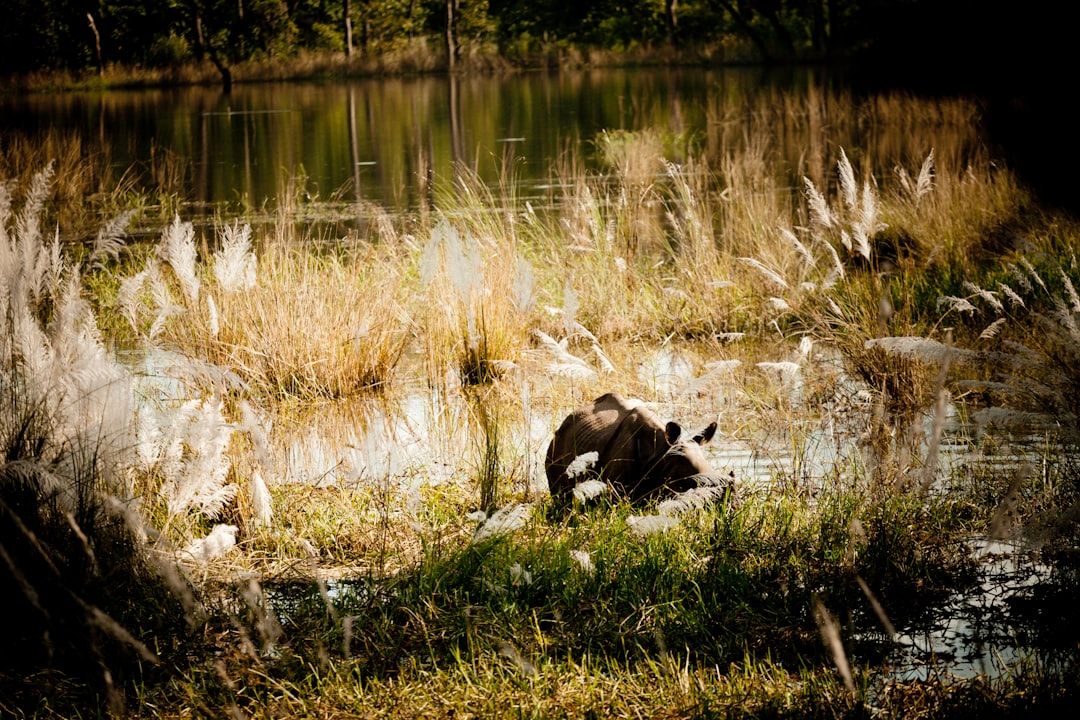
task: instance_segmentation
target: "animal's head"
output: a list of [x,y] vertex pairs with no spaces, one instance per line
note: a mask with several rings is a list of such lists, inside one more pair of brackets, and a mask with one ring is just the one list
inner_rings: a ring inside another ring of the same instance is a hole
[[644,494],[664,486],[679,489],[680,481],[698,476],[716,474],[705,457],[701,447],[712,439],[717,429],[717,422],[712,422],[700,432],[691,437],[683,437],[682,429],[676,422],[668,422],[651,455],[642,456],[648,458],[640,489]]

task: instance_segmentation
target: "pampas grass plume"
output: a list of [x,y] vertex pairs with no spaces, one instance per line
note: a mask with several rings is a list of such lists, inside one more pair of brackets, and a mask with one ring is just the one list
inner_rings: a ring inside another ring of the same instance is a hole
[[181,221],[179,215],[176,215],[173,223],[163,231],[159,248],[160,256],[173,270],[188,300],[194,305],[198,300],[201,284],[197,274],[197,256],[194,238],[194,228],[192,223]]
[[678,518],[661,515],[636,516],[630,515],[626,521],[631,530],[640,536],[646,536],[660,532],[663,532],[679,524]]
[[206,537],[194,540],[181,551],[180,558],[191,559],[200,563],[205,563],[214,558],[222,556],[235,547],[238,527],[234,525],[218,524],[213,529]]
[[253,287],[256,281],[256,260],[251,249],[251,225],[234,223],[226,226],[221,230],[222,248],[214,254],[213,271],[218,284],[226,293]]
[[495,511],[474,533],[471,544],[475,545],[497,537],[505,535],[524,527],[531,513],[532,507],[527,504],[519,503],[506,506]]
[[855,210],[857,206],[857,187],[853,168],[843,148],[840,148],[840,159],[838,163],[839,185],[845,203],[849,210]]
[[571,550],[569,553],[570,556],[587,575],[592,576],[595,574],[595,567],[591,559],[591,556],[589,552],[582,550]]
[[589,479],[576,484],[573,491],[575,502],[584,503],[595,498],[609,490],[609,486],[605,482],[595,479]]

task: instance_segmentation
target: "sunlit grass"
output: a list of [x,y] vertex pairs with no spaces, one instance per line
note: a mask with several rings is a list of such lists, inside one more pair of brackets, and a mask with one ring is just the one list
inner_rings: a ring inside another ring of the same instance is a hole
[[[602,136],[607,173],[575,178],[549,208],[534,209],[515,195],[512,171],[493,189],[463,171],[430,214],[372,234],[372,242],[315,242],[283,217],[270,236],[254,237],[240,222],[202,230],[176,217],[151,250],[125,248],[117,230],[75,249],[98,262],[92,285],[112,336],[155,361],[128,416],[113,419],[132,451],[115,494],[143,549],[181,592],[190,632],[161,642],[170,680],[149,674],[125,686],[147,714],[277,713],[329,717],[371,710],[401,716],[463,711],[568,716],[851,715],[911,698],[927,716],[955,701],[944,686],[899,684],[887,672],[895,628],[972,579],[966,542],[1013,506],[985,500],[1002,482],[930,487],[924,475],[937,441],[911,429],[940,410],[956,377],[940,372],[940,357],[895,348],[938,348],[955,318],[958,351],[995,312],[1018,329],[1002,326],[998,354],[966,354],[989,395],[1038,386],[1057,421],[1075,423],[1075,298],[1068,262],[1072,225],[1051,236],[1013,177],[967,144],[971,106],[938,104],[905,116],[938,127],[933,153],[895,117],[919,105],[903,97],[861,104],[848,97],[816,96],[795,107],[760,99],[725,113],[701,140],[647,132]],[[717,419],[723,439],[764,455],[777,439],[791,451],[766,480],[735,476],[736,501],[681,513],[611,498],[559,515],[545,500],[541,457],[552,429],[576,405],[610,389],[639,397],[686,426]],[[7,289],[12,290],[8,372],[19,378],[49,362],[79,359],[63,350],[73,328],[104,358],[78,285],[61,297],[52,262],[63,255],[41,234],[42,189],[9,226]],[[1033,305],[997,311],[986,255],[1009,248],[985,239],[1002,227],[1061,261],[1021,267]],[[866,149],[824,143],[826,120],[851,115],[845,121],[892,127]],[[1001,686],[951,685],[989,707],[1011,704],[1039,666]],[[39,446],[15,413],[5,439],[21,453],[74,437],[44,423]],[[808,137],[806,158],[782,158],[767,128]],[[814,473],[815,442],[843,445],[833,464]],[[66,388],[91,375],[58,373]],[[1051,512],[1050,504],[1027,503],[1025,513]],[[961,299],[982,311],[958,317]],[[743,113],[765,120],[744,129]],[[1006,363],[1009,348],[1028,363]]]

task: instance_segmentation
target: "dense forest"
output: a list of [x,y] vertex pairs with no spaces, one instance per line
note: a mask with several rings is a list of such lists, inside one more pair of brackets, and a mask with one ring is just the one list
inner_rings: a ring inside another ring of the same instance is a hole
[[248,60],[283,59],[313,51],[375,56],[421,45],[452,63],[465,55],[498,55],[515,64],[538,63],[565,49],[599,49],[619,53],[647,50],[676,51],[678,57],[717,62],[801,62],[851,58],[855,53],[878,52],[878,58],[893,67],[939,72],[985,70],[987,64],[1023,63],[1056,47],[1066,24],[1054,21],[1054,3],[1036,0],[1020,8],[989,12],[984,4],[966,0],[581,0],[577,2],[502,0],[7,0],[1,36],[0,75],[47,70],[94,71],[109,66],[166,67],[207,59],[222,68]]

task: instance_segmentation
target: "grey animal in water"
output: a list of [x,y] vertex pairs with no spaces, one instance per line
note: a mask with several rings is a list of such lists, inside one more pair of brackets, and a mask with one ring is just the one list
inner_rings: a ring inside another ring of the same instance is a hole
[[[730,489],[732,479],[716,472],[707,461],[700,447],[712,438],[716,430],[715,421],[692,438],[684,438],[681,427],[675,422],[662,423],[654,413],[637,400],[628,400],[615,393],[608,393],[577,409],[566,418],[555,434],[546,454],[546,473],[551,494],[558,504],[567,504],[578,482],[598,477],[607,483],[617,495],[636,501],[652,497],[667,491],[680,492],[701,486],[722,486]],[[579,473],[571,465],[577,457],[594,452],[598,454],[586,473]]]

